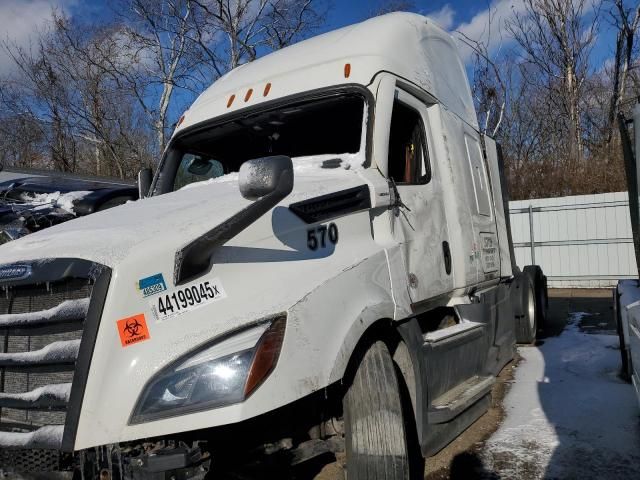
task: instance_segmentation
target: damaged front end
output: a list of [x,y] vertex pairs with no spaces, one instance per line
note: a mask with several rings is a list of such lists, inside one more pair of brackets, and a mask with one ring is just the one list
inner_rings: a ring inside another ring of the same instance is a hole
[[109,445],[80,451],[73,454],[61,452],[57,450],[35,449],[3,449],[0,453],[0,477],[6,479],[48,478],[63,479],[81,478],[86,479],[142,480],[161,479],[173,479],[177,480],[192,479],[196,480],[204,478],[211,462],[208,453],[202,451],[197,443],[189,445],[179,441],[142,442],[134,445]]
[[[310,459],[330,455],[342,448],[342,431],[333,419],[339,416],[339,401],[328,414],[325,390],[301,401],[238,424],[107,445],[75,451],[78,423],[99,326],[112,274],[111,269],[95,262],[70,258],[60,258],[0,266],[0,478],[13,479],[35,478],[130,479],[203,479],[214,463],[216,474],[242,468],[252,478],[261,478],[265,468],[271,468],[276,479]],[[281,343],[285,317],[277,317],[256,345],[257,350],[274,353],[273,338]],[[260,371],[267,375],[273,362],[263,362]],[[255,376],[251,385],[258,385],[265,376]],[[268,358],[258,352],[253,357]],[[328,395],[339,400],[340,394]]]
[[119,446],[105,446],[73,453],[75,435],[91,358],[111,272],[107,267],[81,259],[55,259],[0,267],[0,477],[5,478],[32,478],[44,475],[51,478],[115,478],[144,479],[159,478],[203,478],[208,468],[209,460],[196,443],[173,440],[141,442]]

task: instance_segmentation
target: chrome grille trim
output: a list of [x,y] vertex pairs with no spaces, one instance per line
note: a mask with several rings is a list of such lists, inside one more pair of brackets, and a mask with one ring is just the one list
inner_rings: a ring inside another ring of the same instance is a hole
[[19,409],[49,409],[66,407],[70,397],[71,387],[71,383],[57,384],[40,387],[25,393],[0,393],[0,407]]
[[15,353],[0,353],[0,367],[32,367],[50,365],[58,365],[73,364],[77,358],[81,340],[76,340],[60,341],[54,342],[39,350]]
[[67,300],[52,308],[44,310],[26,313],[10,314],[4,314],[0,315],[0,329],[11,328],[20,328],[41,326],[76,320],[77,321],[82,321],[86,315],[90,301],[89,297],[75,300]]
[[0,432],[0,446],[7,448],[23,448],[46,449],[60,449],[62,445],[64,426],[45,426],[31,432],[21,433],[23,432]]

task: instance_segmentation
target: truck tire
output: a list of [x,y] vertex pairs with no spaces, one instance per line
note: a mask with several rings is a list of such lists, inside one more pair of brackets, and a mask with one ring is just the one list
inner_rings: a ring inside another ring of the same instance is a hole
[[351,480],[402,480],[410,478],[410,454],[403,414],[399,385],[391,355],[385,343],[378,341],[371,345],[362,358],[354,375],[353,380],[343,399],[347,468],[346,479]]
[[540,330],[544,329],[546,325],[548,301],[547,280],[541,268],[537,265],[529,265],[524,268],[523,272],[528,275],[532,283],[534,290],[537,328]]
[[511,285],[511,296],[515,321],[515,326],[516,342],[523,344],[533,344],[536,338],[537,328],[536,302],[535,291],[529,275],[524,272],[516,276]]

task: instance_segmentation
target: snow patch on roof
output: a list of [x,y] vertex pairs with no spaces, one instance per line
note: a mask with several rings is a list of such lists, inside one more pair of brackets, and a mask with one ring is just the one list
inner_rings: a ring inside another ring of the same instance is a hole
[[76,216],[74,209],[74,203],[79,200],[85,197],[92,192],[88,191],[74,191],[66,193],[57,192],[45,194],[35,194],[25,193],[21,195],[21,200],[25,202],[25,204],[34,207],[34,210],[48,208],[52,206],[63,210]]

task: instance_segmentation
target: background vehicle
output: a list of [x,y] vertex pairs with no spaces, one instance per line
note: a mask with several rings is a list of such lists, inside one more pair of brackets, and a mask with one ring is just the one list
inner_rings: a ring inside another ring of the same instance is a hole
[[[0,354],[3,379],[0,444],[8,470],[81,470],[85,476],[107,475],[128,478],[196,478],[257,460],[262,478],[274,457],[295,465],[328,452],[346,449],[348,479],[401,478],[422,473],[419,461],[444,447],[487,410],[494,377],[513,357],[515,341],[533,343],[542,315],[535,302],[546,295],[542,273],[534,268],[521,273],[515,266],[505,207],[499,148],[491,138],[480,134],[465,70],[451,36],[424,17],[411,14],[391,14],[313,38],[238,68],[212,85],[182,117],[145,199],[56,226],[0,247],[0,277],[8,298],[0,301],[0,325],[11,348]],[[39,377],[34,371],[45,366],[53,372]],[[141,192],[148,185],[141,174]]]
[[87,177],[56,172],[15,169],[3,169],[0,165],[0,243],[5,243],[23,236],[66,221],[119,205],[138,198],[138,188],[130,183],[107,179]]
[[[620,280],[614,292],[613,302],[617,321],[622,364],[622,375],[633,383],[640,402],[640,373],[637,368],[640,364],[640,286],[637,280]],[[636,262],[640,266],[640,208],[638,192],[638,174],[637,153],[640,148],[640,104],[637,104],[633,112],[633,118],[627,121],[620,116],[620,126],[624,152],[625,167],[627,180],[631,223],[635,250]]]

